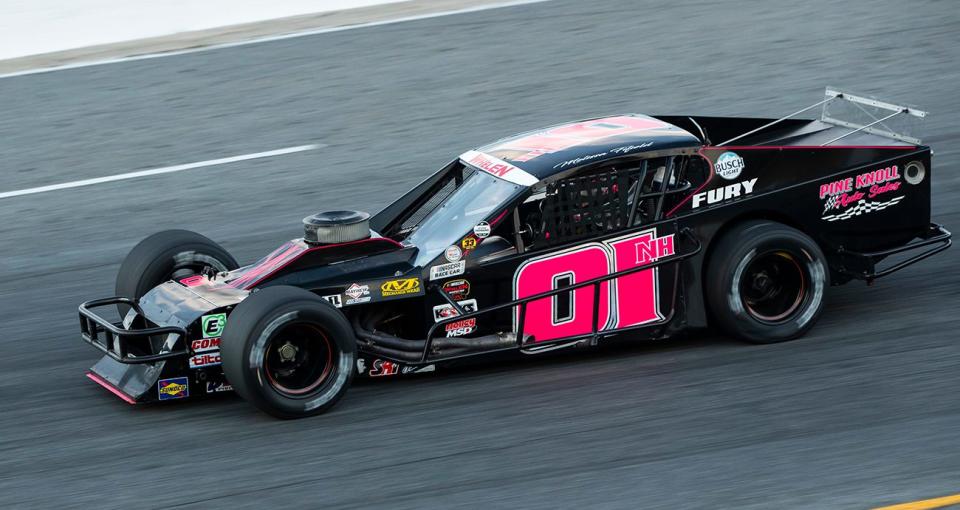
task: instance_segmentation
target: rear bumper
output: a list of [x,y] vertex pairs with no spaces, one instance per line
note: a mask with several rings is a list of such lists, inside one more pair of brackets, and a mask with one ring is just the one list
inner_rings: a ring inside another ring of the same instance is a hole
[[[931,223],[924,232],[913,241],[899,247],[873,252],[855,252],[841,249],[838,253],[841,263],[837,271],[850,277],[867,281],[869,283],[876,279],[893,273],[949,248],[952,243],[952,234],[940,225]],[[878,263],[887,257],[908,252],[913,252],[912,256],[882,268],[878,268]]]

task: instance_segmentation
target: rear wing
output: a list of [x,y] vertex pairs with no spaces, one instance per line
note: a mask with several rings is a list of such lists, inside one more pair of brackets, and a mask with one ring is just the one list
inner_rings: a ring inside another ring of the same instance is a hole
[[[826,146],[861,131],[917,145],[922,143],[920,139],[911,135],[912,129],[911,120],[926,118],[927,112],[909,106],[899,105],[864,96],[851,94],[828,86],[825,91],[825,98],[821,101],[718,144],[716,146],[723,146],[764,130],[783,121],[819,107],[823,108],[820,120],[825,123],[849,129],[849,131],[820,144]],[[895,121],[900,123],[894,129]]]

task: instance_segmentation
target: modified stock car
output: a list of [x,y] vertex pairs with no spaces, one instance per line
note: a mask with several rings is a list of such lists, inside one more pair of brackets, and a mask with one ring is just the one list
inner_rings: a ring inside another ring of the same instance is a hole
[[[531,354],[592,345],[616,334],[638,339],[662,339],[686,330],[712,327],[751,343],[772,343],[797,338],[809,330],[820,316],[827,287],[856,279],[870,282],[949,247],[950,233],[930,221],[931,150],[916,139],[888,128],[894,117],[923,117],[922,111],[828,89],[825,100],[780,119],[621,115],[564,124],[507,138],[461,155],[377,214],[348,211],[323,212],[304,218],[304,237],[288,241],[258,261],[241,267],[221,246],[199,234],[176,230],[152,235],[134,247],[119,269],[115,297],[85,302],[79,307],[82,338],[106,354],[86,375],[131,404],[193,398],[232,390],[267,413],[286,419],[325,412],[341,398],[355,376],[377,377],[428,371],[455,358],[513,352]],[[851,104],[871,117],[859,124],[830,115],[838,103]],[[824,111],[819,121],[793,118],[820,105]]]

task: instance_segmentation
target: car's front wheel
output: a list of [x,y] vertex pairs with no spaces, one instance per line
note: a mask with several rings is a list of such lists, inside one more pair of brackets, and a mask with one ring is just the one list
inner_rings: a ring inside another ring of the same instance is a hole
[[339,310],[309,291],[295,287],[275,286],[253,292],[232,311],[221,339],[221,356],[225,376],[239,395],[263,411],[280,418],[297,418],[319,414],[333,407],[346,392],[353,378],[356,355],[356,341],[350,324]]
[[[233,270],[239,266],[234,257],[218,244],[203,235],[188,230],[168,230],[156,233],[144,239],[131,250],[122,263],[117,276],[115,289],[117,295],[137,300],[154,287],[170,279],[179,279],[201,274],[208,269],[216,272]],[[119,304],[121,315],[125,314],[128,306]]]
[[822,250],[811,238],[798,230],[780,223],[755,220],[736,225],[719,239],[711,255],[706,272],[705,293],[713,318],[726,333],[752,343],[773,343],[793,339],[802,335],[812,327],[822,311],[825,291],[829,284],[829,272]]

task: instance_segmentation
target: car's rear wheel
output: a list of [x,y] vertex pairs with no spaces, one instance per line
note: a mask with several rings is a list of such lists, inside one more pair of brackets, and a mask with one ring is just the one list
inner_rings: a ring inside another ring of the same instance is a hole
[[221,355],[225,376],[238,394],[263,411],[280,418],[297,418],[319,414],[333,407],[346,392],[354,375],[356,355],[356,341],[350,324],[339,310],[309,291],[295,287],[275,286],[253,292],[231,312],[221,340]]
[[823,252],[810,237],[791,227],[771,221],[748,221],[734,227],[718,240],[708,263],[705,285],[706,298],[713,318],[726,333],[752,343],[773,343],[793,339],[803,335],[813,326],[822,311],[825,290],[829,285],[829,273]]
[[[187,230],[169,230],[156,233],[144,239],[131,250],[122,263],[116,281],[116,294],[120,296],[138,299],[155,286],[172,279],[180,279],[200,274],[209,269],[217,272],[233,270],[239,267],[238,263],[225,249],[205,236]],[[120,315],[125,314],[128,307],[120,305]]]

